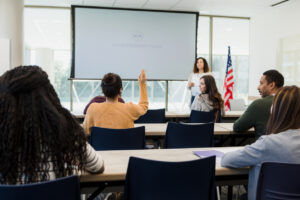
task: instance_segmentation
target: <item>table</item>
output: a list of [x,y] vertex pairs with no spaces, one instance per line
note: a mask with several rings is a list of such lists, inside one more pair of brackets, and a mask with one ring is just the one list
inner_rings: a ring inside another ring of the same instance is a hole
[[[151,123],[147,123],[149,124],[134,124],[135,127],[145,126],[145,132],[146,136],[165,136],[166,131],[167,127],[167,123],[155,123],[157,124]],[[215,123],[214,131],[214,135],[226,135],[235,134],[233,130],[233,123]],[[250,128],[246,133],[250,134],[254,133],[254,128]]]
[[[182,112],[184,111],[179,112],[173,111],[166,111],[165,116],[167,121],[174,121],[178,122],[179,120],[188,119],[190,115],[190,111],[186,112],[188,111]],[[226,111],[224,116],[222,116],[222,120],[229,121],[227,120],[233,121],[240,117],[244,112],[245,111]],[[75,117],[81,122],[83,122],[85,115],[81,114],[74,114]]]
[[[225,147],[219,148],[213,147],[215,148],[198,148],[176,149],[165,149],[143,150],[133,150],[111,151],[97,151],[103,157],[105,165],[105,170],[103,174],[92,174],[85,172],[80,177],[81,188],[97,186],[98,187],[97,191],[98,193],[102,191],[107,187],[112,186],[122,186],[124,185],[129,157],[132,156],[148,159],[164,161],[185,161],[198,159],[200,158],[193,154],[193,151],[206,150],[217,150],[225,153],[231,151],[237,150],[243,147]],[[249,170],[248,168],[234,169],[221,167],[220,162],[220,158],[216,158],[216,185],[230,185],[243,184],[247,183],[247,179]]]
[[[254,129],[255,128],[252,128],[245,132],[241,133],[235,133],[233,130],[233,123],[215,123],[214,129],[215,145],[220,146],[224,146],[228,145],[233,146],[239,146],[245,144],[245,142],[251,138],[255,138]],[[154,140],[155,145],[156,143],[158,147],[162,146],[164,137],[165,137],[167,127],[167,123],[159,123],[155,124],[153,123],[150,123],[146,124],[135,124],[134,126],[136,127],[145,126],[145,134],[146,138]]]

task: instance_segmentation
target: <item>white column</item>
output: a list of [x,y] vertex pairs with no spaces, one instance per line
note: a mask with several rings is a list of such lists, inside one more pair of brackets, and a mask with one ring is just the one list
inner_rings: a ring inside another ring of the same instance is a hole
[[36,49],[36,54],[35,59],[36,57],[35,64],[41,67],[48,75],[49,79],[52,84],[54,83],[54,54],[52,49],[48,48],[40,48]]
[[10,58],[11,62],[10,63],[11,67],[15,67],[23,64],[23,16],[24,4],[24,0],[0,0],[0,38],[9,39],[10,41]]

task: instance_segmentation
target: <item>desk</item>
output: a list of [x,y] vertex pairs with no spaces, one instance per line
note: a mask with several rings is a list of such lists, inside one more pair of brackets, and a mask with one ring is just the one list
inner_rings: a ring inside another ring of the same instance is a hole
[[[179,119],[188,119],[190,115],[190,111],[181,112],[171,111],[166,111],[165,116],[167,121],[179,121]],[[235,120],[241,116],[244,112],[245,111],[226,111],[224,116],[222,116],[222,119],[225,120]],[[81,122],[83,122],[85,115],[81,114],[74,114],[75,117]]]
[[[145,126],[145,132],[146,136],[165,136],[166,131],[167,127],[167,123],[160,123],[154,124],[148,123],[150,124],[134,124],[135,127]],[[230,135],[235,134],[233,130],[233,123],[215,123],[214,131],[214,135]],[[254,128],[250,128],[246,133],[251,134],[255,133],[254,132]]]
[[[104,189],[109,186],[120,186],[124,185],[129,157],[132,156],[148,159],[158,160],[163,161],[185,161],[199,159],[192,151],[207,150],[216,150],[221,151],[225,153],[231,151],[237,150],[243,147],[224,147],[220,148],[199,148],[177,149],[166,149],[144,150],[134,150],[112,151],[97,151],[103,157],[105,165],[105,170],[103,174],[90,174],[86,172],[80,176],[81,188],[95,186],[100,187],[98,191],[99,193]],[[249,168],[232,169],[221,167],[220,162],[219,157],[216,161],[216,185],[228,185],[243,184],[247,183],[247,179]]]

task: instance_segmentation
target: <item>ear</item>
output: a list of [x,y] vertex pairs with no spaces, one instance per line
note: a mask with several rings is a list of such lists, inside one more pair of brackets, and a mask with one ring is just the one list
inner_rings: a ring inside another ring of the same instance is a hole
[[275,82],[271,82],[269,85],[272,90],[275,89],[276,85],[275,86]]

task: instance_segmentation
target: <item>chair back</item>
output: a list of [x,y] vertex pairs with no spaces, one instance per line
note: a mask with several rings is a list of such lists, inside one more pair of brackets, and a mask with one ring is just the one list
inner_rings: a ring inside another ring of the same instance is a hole
[[243,99],[231,99],[229,100],[230,106],[230,110],[233,111],[244,111],[245,109],[245,100]]
[[171,162],[148,160],[132,157],[130,157],[126,177],[124,196],[126,200],[167,200],[165,199],[180,200],[186,199],[191,200],[215,200],[215,156],[191,161],[179,162]]
[[200,124],[189,124],[179,123],[169,122],[167,127],[164,146],[166,148],[184,148],[205,147],[213,147],[214,129],[214,123]]
[[94,149],[97,150],[123,150],[140,149],[144,149],[145,145],[145,128],[146,127],[142,126],[140,127],[125,129],[113,129],[97,127],[92,127],[91,134],[90,142]]
[[300,164],[277,163],[267,162],[263,163],[260,172],[257,189],[257,200],[270,200],[279,199],[300,200]]
[[165,123],[165,109],[156,109],[154,110],[148,110],[145,115],[142,116],[133,123]]
[[205,112],[201,111],[191,110],[191,112],[188,123],[205,123],[214,122],[215,120],[215,116],[214,112]]
[[77,176],[73,175],[74,176],[65,177],[54,180],[44,182],[28,184],[20,185],[0,185],[0,199],[7,200],[21,200],[19,199],[31,200],[80,200],[80,194],[79,181]]

